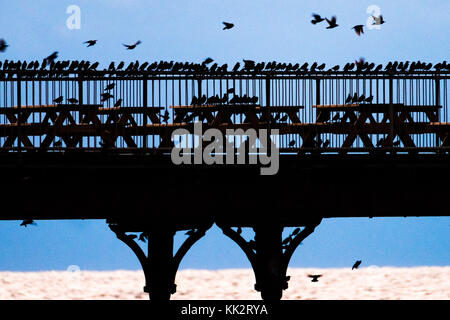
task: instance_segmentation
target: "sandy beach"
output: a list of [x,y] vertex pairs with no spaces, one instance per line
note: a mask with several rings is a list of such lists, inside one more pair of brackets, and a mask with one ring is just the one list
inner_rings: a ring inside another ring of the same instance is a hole
[[[450,266],[447,267],[415,267],[405,268],[383,267],[367,267],[354,270],[348,269],[306,269],[294,268],[287,270],[290,276],[289,287],[284,293],[283,300],[326,300],[330,299],[345,300],[394,300],[421,299],[450,300]],[[142,271],[81,271],[77,272],[59,271],[25,272],[0,272],[0,300],[16,299],[29,300],[63,300],[72,299],[95,300],[101,299],[120,300],[148,299],[148,295],[142,291],[144,284],[144,276]],[[210,299],[239,300],[260,300],[260,294],[253,290],[254,278],[252,271],[248,269],[227,269],[223,270],[180,270],[177,275],[177,291],[171,299],[196,300]],[[318,282],[312,282],[307,274],[323,274]]]

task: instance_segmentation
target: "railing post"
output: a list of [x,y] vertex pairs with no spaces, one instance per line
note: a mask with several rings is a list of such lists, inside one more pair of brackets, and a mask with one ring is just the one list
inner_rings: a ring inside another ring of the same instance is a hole
[[144,150],[147,149],[148,145],[147,128],[148,115],[147,111],[148,103],[148,80],[146,75],[145,74],[143,81],[143,106],[144,110],[143,115],[143,127],[144,125],[143,146]]
[[388,142],[390,147],[392,148],[393,144],[394,134],[394,114],[393,95],[393,80],[392,75],[389,79],[389,107],[390,127],[390,132],[389,137],[390,137]]
[[[435,91],[435,104],[437,108],[436,109],[436,114],[438,122],[440,122],[440,107],[439,109],[440,103],[440,80],[439,75],[436,76]],[[440,145],[440,139],[438,134],[436,133],[435,132],[436,146],[438,149]]]
[[18,110],[17,121],[17,132],[18,148],[19,154],[21,151],[21,77],[20,73],[21,72],[17,73],[17,106]]
[[[84,105],[83,104],[83,83],[81,70],[78,74],[78,101],[80,106]],[[83,138],[82,136],[79,142],[80,146],[80,148],[83,148]],[[83,115],[81,114],[83,113],[79,113],[79,116]],[[81,120],[83,119],[79,119],[80,124],[81,122]]]
[[[271,88],[271,80],[270,76],[266,76],[266,88],[265,86],[266,93],[266,98],[265,96],[266,102],[266,115],[267,127],[268,133],[267,131],[268,142],[269,142],[271,138],[270,133],[271,135],[271,111],[270,113],[271,100],[270,102],[271,96],[270,92]],[[271,155],[271,147],[270,143],[268,143],[267,148],[268,157],[272,156]]]

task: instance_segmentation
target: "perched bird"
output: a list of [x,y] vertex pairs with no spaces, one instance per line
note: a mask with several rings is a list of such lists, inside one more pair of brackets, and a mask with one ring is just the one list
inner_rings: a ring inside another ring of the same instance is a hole
[[239,71],[238,70],[240,66],[240,64],[241,63],[237,62],[234,67],[233,70],[233,72]]
[[166,123],[167,123],[170,117],[168,109],[167,111],[166,109],[164,115],[162,115],[162,121]]
[[327,139],[322,145],[322,148],[328,148],[330,144],[330,140]]
[[336,16],[333,16],[330,21],[328,18],[325,18],[327,22],[330,25],[326,28],[328,29],[332,29],[338,27],[336,26],[340,26],[336,23],[337,21],[337,20]]
[[147,236],[145,233],[141,233],[139,236],[138,240],[145,242],[146,242]]
[[53,143],[54,148],[55,147],[62,147],[62,141],[60,140],[56,141]]
[[280,122],[284,122],[287,121],[288,117],[287,115],[283,115],[285,116],[281,117]]
[[117,67],[117,70],[119,70],[123,68],[125,63],[124,61],[121,61]]
[[355,93],[353,97],[351,102],[354,103],[356,103],[357,102],[359,98],[357,93]]
[[67,99],[68,102],[72,104],[74,104],[78,103],[78,100],[75,98],[71,98]]
[[357,102],[359,103],[364,102],[366,98],[364,94],[359,97]]
[[234,26],[234,24],[233,23],[223,22],[221,22],[225,25],[224,26],[223,30],[227,30],[233,28]]
[[120,107],[122,102],[122,99],[121,98],[119,99],[115,102],[114,107]]
[[333,116],[332,121],[338,121],[340,119],[340,115],[341,114],[337,113]]
[[353,28],[358,36],[359,36],[364,33],[363,29],[364,25],[357,25],[352,28],[352,30]]
[[9,46],[4,39],[0,39],[0,52],[5,52],[8,46]]
[[27,227],[27,225],[36,225],[36,223],[31,219],[25,219],[25,221],[24,219],[20,225],[21,226]]
[[372,103],[374,96],[372,95],[370,96],[364,100],[366,101],[364,102],[371,103]]
[[240,227],[238,227],[236,231],[238,235],[239,233],[239,236],[242,232],[242,228]]
[[312,278],[311,282],[318,282],[318,278],[319,278],[323,275],[308,275],[308,277]]
[[398,141],[393,142],[393,146],[395,147],[399,147],[401,143],[400,140],[396,140]]
[[311,23],[315,25],[316,24],[321,22],[325,20],[325,19],[320,16],[321,15],[315,14],[313,13],[312,15],[314,19],[310,21],[312,22]]
[[94,46],[97,42],[99,40],[89,40],[83,43],[88,44],[87,47]]
[[128,50],[132,50],[136,48],[137,46],[138,45],[142,43],[139,39],[137,42],[131,45],[123,44],[127,49]]
[[214,61],[212,58],[209,57],[207,58],[203,61],[203,65],[204,63],[205,65],[210,63]]
[[353,269],[357,269],[361,263],[362,261],[361,260],[357,260],[352,267],[352,271]]
[[385,22],[382,15],[381,15],[378,17],[372,16],[372,17],[374,20],[373,25],[380,25],[385,23]]
[[293,147],[295,145],[296,141],[295,140],[291,140],[289,143],[289,147]]
[[49,63],[53,62],[58,56],[58,51],[56,51],[54,52],[43,60],[47,61]]
[[107,91],[112,90],[115,86],[115,84],[113,83],[111,83],[107,85],[104,90]]
[[352,96],[349,92],[349,94],[346,100],[345,99],[345,104],[347,104],[351,102],[352,102]]
[[63,96],[59,96],[59,97],[54,99],[53,102],[57,103],[58,104],[62,103],[63,101]]

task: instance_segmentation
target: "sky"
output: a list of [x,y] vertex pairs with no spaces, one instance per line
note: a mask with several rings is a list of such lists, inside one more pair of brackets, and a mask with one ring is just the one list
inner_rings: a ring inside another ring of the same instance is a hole
[[[1,1],[0,36],[10,44],[6,52],[0,54],[0,60],[41,60],[57,50],[61,60],[81,59],[100,62],[102,68],[112,61],[156,61],[165,60],[202,62],[206,57],[212,57],[218,64],[227,63],[231,65],[243,59],[300,63],[317,61],[332,66],[354,61],[362,57],[371,62],[384,63],[393,60],[418,60],[436,63],[447,59],[450,48],[449,26],[450,1],[446,0],[402,0],[390,1],[380,0],[360,1],[352,0],[314,1],[282,0],[278,1],[192,0],[151,1],[145,0],[39,0]],[[295,252],[289,267],[350,267],[357,258],[363,261],[361,266],[395,266],[450,265],[450,217],[403,218],[365,218],[325,219]],[[115,237],[104,220],[47,221],[37,221],[37,226],[19,227],[20,221],[0,221],[0,271],[66,270],[75,264],[82,270],[141,269],[137,259],[128,247]],[[250,264],[238,247],[214,225],[201,240],[193,246],[180,265],[181,269],[249,268]],[[358,37],[351,28],[358,24],[365,24],[370,15],[367,11],[370,6],[378,7],[386,22],[379,30],[365,28],[364,36]],[[328,17],[337,16],[338,29],[327,30],[325,22],[314,26],[310,22],[312,12]],[[67,10],[72,4],[80,7],[80,29],[69,29],[66,24],[71,15]],[[122,44],[131,44],[141,39],[142,44],[132,51],[125,50]],[[223,32],[222,21],[234,22],[235,28]],[[86,48],[83,42],[92,39],[99,40],[94,47]],[[182,242],[184,231],[176,235],[176,247]],[[251,230],[243,230],[246,236],[251,238]]]

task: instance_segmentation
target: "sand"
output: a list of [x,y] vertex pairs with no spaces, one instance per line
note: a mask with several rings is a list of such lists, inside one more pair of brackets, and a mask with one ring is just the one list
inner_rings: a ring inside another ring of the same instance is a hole
[[[345,269],[289,269],[287,274],[291,276],[288,289],[284,291],[283,300],[326,300],[330,299],[345,300],[414,300],[421,299],[450,300],[450,266],[448,267],[417,267],[405,268],[383,267],[366,267],[355,270]],[[81,271],[77,272],[59,271],[27,272],[0,272],[0,300],[16,299],[29,300],[51,300],[82,299],[86,300],[109,299],[131,300],[148,299],[148,295],[143,292],[144,278],[142,271]],[[254,278],[252,271],[248,269],[226,269],[217,271],[207,270],[180,270],[177,275],[177,291],[171,299],[195,300],[214,299],[235,300],[260,300],[260,294],[253,290]],[[317,283],[311,282],[308,274],[323,274]]]

